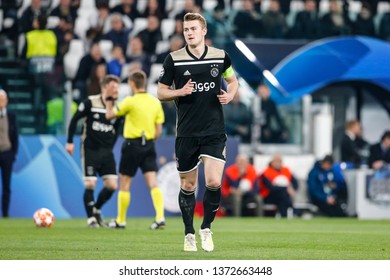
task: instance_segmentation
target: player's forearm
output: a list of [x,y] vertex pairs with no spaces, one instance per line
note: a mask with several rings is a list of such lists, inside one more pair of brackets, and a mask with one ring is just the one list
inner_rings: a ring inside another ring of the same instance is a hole
[[162,132],[162,124],[158,124],[156,125],[155,140],[156,140],[161,136]]
[[157,94],[159,100],[162,101],[169,101],[173,100],[177,97],[178,97],[177,93],[175,91],[177,90],[165,89],[158,89]]
[[158,87],[157,94],[159,100],[164,101],[169,101],[173,100],[178,97],[182,95],[181,93],[181,89],[174,90],[168,87],[163,86],[159,85]]
[[71,120],[71,121],[68,128],[67,143],[73,143],[73,137],[76,131],[77,125],[77,120],[74,116]]
[[234,97],[238,90],[238,81],[235,76],[228,80],[227,81],[227,94],[231,95],[231,96],[233,100],[233,96]]

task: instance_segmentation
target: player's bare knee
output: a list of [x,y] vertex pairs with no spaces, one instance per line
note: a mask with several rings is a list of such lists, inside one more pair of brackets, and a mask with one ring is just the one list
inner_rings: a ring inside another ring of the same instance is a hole
[[96,181],[92,180],[86,180],[84,183],[85,189],[92,190],[94,190],[96,185]]
[[181,185],[181,187],[183,190],[190,191],[194,191],[196,188],[197,187],[196,182],[185,182],[185,183]]
[[116,191],[118,189],[118,185],[116,184],[108,184],[104,186],[106,187],[105,188],[109,189],[107,190]]
[[206,180],[206,186],[213,189],[217,189],[220,188],[221,184],[221,181],[218,179],[211,178],[211,179]]

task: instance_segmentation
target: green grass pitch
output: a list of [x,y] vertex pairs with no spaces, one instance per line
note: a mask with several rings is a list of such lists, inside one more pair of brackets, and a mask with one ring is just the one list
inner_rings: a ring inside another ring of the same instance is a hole
[[[183,252],[183,225],[180,217],[167,218],[167,229],[154,231],[147,229],[153,218],[128,218],[126,229],[109,229],[105,228],[93,229],[86,228],[86,219],[70,219],[56,220],[52,228],[36,228],[31,219],[0,219],[0,260],[205,260],[209,259],[220,260],[352,260],[390,260],[390,220],[378,221],[359,220],[354,218],[334,219],[316,217],[310,220],[298,219],[250,218],[217,218],[212,227],[215,248],[214,252],[208,253],[201,250],[200,241],[198,235],[198,252]],[[199,228],[201,220],[195,218],[195,227]]]

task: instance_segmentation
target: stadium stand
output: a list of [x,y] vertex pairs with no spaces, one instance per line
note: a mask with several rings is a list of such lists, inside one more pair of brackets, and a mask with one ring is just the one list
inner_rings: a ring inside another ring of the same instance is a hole
[[100,40],[99,43],[102,53],[103,57],[107,60],[105,61],[110,61],[111,59],[111,51],[113,46],[113,42],[109,40]]
[[175,23],[174,19],[170,18],[166,18],[161,21],[161,28],[163,39],[164,40],[168,40],[170,35],[174,32],[175,24]]
[[145,18],[136,18],[134,22],[133,29],[130,35],[130,37],[132,37],[136,35],[141,31],[147,27],[147,19]]
[[65,54],[64,59],[64,69],[66,77],[71,80],[75,77],[78,67],[79,63],[81,59],[85,54],[84,44],[82,40],[78,39],[73,39],[70,44],[69,51]]
[[20,134],[33,134],[37,132],[34,126],[35,122],[35,114],[33,106],[33,90],[31,87],[31,82],[28,76],[26,67],[22,66],[18,60],[4,58],[0,58],[0,85],[7,90],[9,98],[12,102],[8,105],[8,109],[13,111],[18,116],[17,121]]
[[156,82],[158,79],[162,69],[162,64],[153,64],[151,67],[149,78],[149,84],[153,83],[157,83]]
[[162,41],[158,41],[157,45],[156,46],[156,54],[157,54],[167,51],[169,48],[170,44],[168,40],[164,40]]
[[60,18],[56,16],[49,16],[47,20],[48,20],[47,24],[47,28],[50,29],[52,29],[56,27],[56,25],[57,27],[60,21]]
[[84,39],[85,39],[86,35],[86,32],[89,28],[90,27],[89,22],[87,18],[78,16],[75,22],[74,32],[79,38]]

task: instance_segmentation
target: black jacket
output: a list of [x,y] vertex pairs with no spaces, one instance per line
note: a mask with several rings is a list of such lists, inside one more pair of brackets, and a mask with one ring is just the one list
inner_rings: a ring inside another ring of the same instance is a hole
[[341,142],[340,153],[341,151],[341,161],[346,162],[352,163],[355,165],[359,165],[361,162],[361,158],[358,147],[356,141],[351,139],[347,134],[344,134],[342,139]]
[[18,131],[16,121],[16,117],[14,113],[7,110],[8,124],[8,126],[9,130],[8,130],[10,141],[12,146],[13,160],[15,160],[17,152],[18,152],[18,143],[19,145],[18,138]]
[[380,141],[379,143],[375,144],[370,147],[370,152],[369,161],[369,167],[372,168],[373,161],[374,162],[380,160],[382,160],[387,163],[390,163],[390,150],[384,151],[382,149]]

